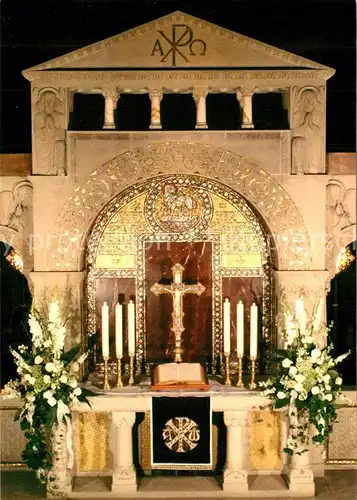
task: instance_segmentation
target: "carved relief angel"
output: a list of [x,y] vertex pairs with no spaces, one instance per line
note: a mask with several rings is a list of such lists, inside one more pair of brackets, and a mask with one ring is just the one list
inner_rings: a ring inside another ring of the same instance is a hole
[[297,106],[295,114],[295,126],[293,131],[292,148],[292,163],[293,173],[299,174],[306,173],[324,173],[325,169],[323,163],[323,133],[321,125],[322,111],[322,107],[319,98],[319,90],[315,88],[306,88],[300,90],[297,99]]
[[14,186],[13,190],[5,190],[0,193],[0,226],[4,226],[19,232],[23,231],[23,229],[27,224],[28,213],[32,208],[32,184],[26,180],[18,183]]
[[64,114],[62,110],[62,101],[52,88],[42,92],[37,100],[34,121],[35,143],[35,148],[37,164],[37,172],[46,175],[63,175],[65,172],[65,133],[63,125]]
[[345,185],[338,179],[330,179],[326,188],[326,215],[327,251],[326,259],[328,268],[334,270],[337,255],[341,249],[356,239],[356,188],[350,188],[346,189]]

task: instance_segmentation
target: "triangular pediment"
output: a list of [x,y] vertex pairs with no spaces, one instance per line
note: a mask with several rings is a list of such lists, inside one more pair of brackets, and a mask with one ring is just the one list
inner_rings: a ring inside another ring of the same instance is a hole
[[332,69],[317,63],[215,25],[190,15],[180,12],[175,12],[138,27],[31,68],[29,70],[102,69],[120,69],[129,68],[133,69],[148,68],[158,69],[173,68],[245,68],[263,69],[294,68],[307,68],[319,70]]

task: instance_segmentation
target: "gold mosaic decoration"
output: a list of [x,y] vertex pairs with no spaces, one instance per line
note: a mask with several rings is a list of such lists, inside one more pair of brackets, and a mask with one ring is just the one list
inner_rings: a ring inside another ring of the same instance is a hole
[[109,460],[109,422],[108,413],[100,412],[76,412],[74,421],[75,425],[75,430],[74,434],[75,438],[75,447],[76,467],[79,472],[98,471],[106,471],[110,469]]
[[[222,356],[222,277],[262,277],[263,285],[262,315],[263,321],[263,337],[268,350],[271,341],[270,337],[272,312],[271,289],[271,259],[265,227],[256,214],[243,198],[230,188],[218,182],[199,175],[182,175],[176,174],[161,176],[153,180],[136,184],[115,197],[99,215],[88,238],[87,259],[88,271],[86,283],[87,321],[87,331],[89,335],[96,333],[95,284],[97,278],[135,278],[136,286],[136,327],[137,340],[136,365],[139,372],[146,357],[145,278],[146,274],[145,261],[145,247],[148,243],[193,242],[210,242],[212,247],[212,356],[215,361]],[[121,253],[118,257],[114,254],[118,248]]]
[[254,470],[280,470],[282,465],[281,450],[281,438],[280,434],[281,424],[281,416],[280,412],[261,411],[250,411],[248,424],[249,428],[249,467]]
[[161,184],[153,183],[153,187],[149,192],[146,199],[145,210],[146,220],[154,232],[158,232],[181,233],[182,239],[187,239],[191,236],[197,235],[203,232],[206,228],[211,220],[213,209],[211,199],[208,191],[196,188],[192,183],[188,177],[180,177],[177,182],[176,179],[168,180],[165,179]]

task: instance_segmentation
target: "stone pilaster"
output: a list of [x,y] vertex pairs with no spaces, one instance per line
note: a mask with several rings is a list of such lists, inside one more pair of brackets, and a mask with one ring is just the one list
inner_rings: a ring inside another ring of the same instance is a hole
[[252,98],[254,93],[252,89],[241,89],[236,92],[237,98],[241,106],[242,110],[242,129],[253,129],[254,127],[253,119]]
[[195,87],[194,89],[193,96],[196,103],[196,124],[195,129],[206,129],[208,128],[206,120],[206,99],[208,92],[208,88]]
[[224,422],[227,428],[226,459],[226,463],[223,478],[223,490],[238,493],[243,493],[248,491],[248,474],[244,467],[244,435],[246,431],[246,410],[240,411],[224,411]]
[[120,95],[117,90],[113,89],[114,90],[106,90],[102,92],[105,99],[105,117],[104,122],[103,129],[110,130],[115,130],[116,127],[115,122],[115,111],[117,102]]
[[114,465],[112,483],[112,492],[124,494],[137,491],[137,482],[135,469],[133,463],[132,430],[135,420],[135,412],[112,412],[112,420],[114,425],[115,441],[115,450]]
[[150,129],[162,129],[161,120],[160,104],[163,96],[163,94],[161,90],[153,90],[149,92],[149,95],[151,103],[151,118]]

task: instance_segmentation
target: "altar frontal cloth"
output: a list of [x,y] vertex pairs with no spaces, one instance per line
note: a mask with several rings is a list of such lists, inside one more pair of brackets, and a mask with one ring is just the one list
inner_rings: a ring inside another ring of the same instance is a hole
[[187,469],[194,470],[212,469],[211,401],[209,397],[152,397],[151,438],[151,456],[152,468],[159,469],[183,470]]

